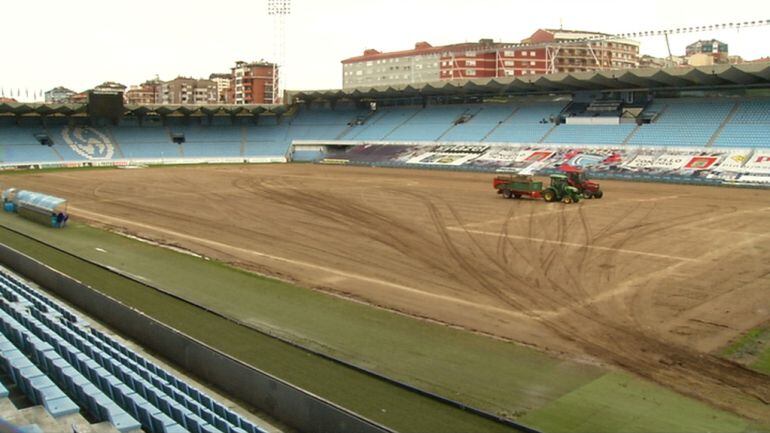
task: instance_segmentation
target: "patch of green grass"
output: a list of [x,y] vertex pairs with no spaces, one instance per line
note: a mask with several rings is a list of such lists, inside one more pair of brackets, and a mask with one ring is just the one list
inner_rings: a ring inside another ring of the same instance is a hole
[[763,373],[770,375],[770,324],[766,324],[749,331],[723,351],[724,356],[728,358],[748,365],[752,368]]
[[[127,272],[184,298],[260,329],[419,387],[494,413],[520,417],[521,421],[551,431],[551,427],[564,432],[574,426],[577,431],[613,431],[619,426],[627,430],[652,431],[670,425],[659,421],[646,428],[640,419],[666,419],[672,415],[667,405],[673,402],[689,410],[676,413],[671,425],[683,430],[700,431],[703,424],[719,427],[740,419],[646,382],[591,366],[553,358],[531,349],[459,330],[410,318],[259,276],[222,264],[163,249],[76,223],[63,230],[54,230],[25,221],[12,215],[0,215],[0,222],[78,255]],[[394,421],[379,410],[378,392],[369,399],[356,393],[351,399],[342,392],[323,390],[327,381],[314,379],[323,372],[303,375],[296,371],[283,372],[274,366],[263,367],[264,360],[253,353],[248,362],[376,420]],[[233,339],[226,351],[240,357],[249,355]],[[155,301],[137,299],[136,304],[151,307]],[[399,422],[399,430],[419,430]],[[170,318],[171,324],[186,320],[181,316]],[[198,327],[196,317],[193,322],[178,326]],[[206,335],[222,335],[219,330]],[[716,420],[711,425],[703,417]],[[468,431],[484,430],[475,426]],[[426,430],[436,431],[435,425]]]
[[113,166],[84,166],[82,167],[47,167],[39,169],[24,169],[4,170],[0,171],[3,176],[12,175],[22,175],[45,174],[65,171],[70,172],[74,170],[81,171],[108,170],[118,169]]
[[498,432],[514,431],[511,428],[422,396],[335,363],[249,329],[137,283],[4,229],[0,227],[0,238],[5,244],[34,257],[124,303],[139,310],[184,333],[260,369],[383,424],[402,432],[446,431],[451,432],[483,431]]
[[82,257],[122,270],[183,298],[270,333],[363,367],[493,413],[503,414],[526,413],[601,376],[605,370],[589,365],[556,359],[536,350],[445,326],[411,318],[242,271],[223,264],[160,248],[80,224],[73,224],[63,230],[52,230],[11,215],[0,215],[0,222]]
[[748,422],[734,415],[716,410],[651,383],[643,381],[623,373],[609,373],[604,376],[562,397],[546,406],[523,417],[521,421],[536,428],[552,433],[564,432],[619,433],[625,432],[632,433],[640,432],[683,433],[709,432],[736,433],[747,431],[750,427]]

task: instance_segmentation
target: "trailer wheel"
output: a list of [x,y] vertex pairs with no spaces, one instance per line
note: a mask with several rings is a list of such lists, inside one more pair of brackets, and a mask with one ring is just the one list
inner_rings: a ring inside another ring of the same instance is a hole
[[503,194],[504,198],[509,199],[512,197],[512,193],[511,190],[507,189],[503,189],[502,192],[502,196]]
[[514,193],[514,198],[516,199],[520,199],[522,196],[522,194],[520,193]]
[[594,193],[591,191],[585,190],[583,193],[584,198],[586,199],[590,199],[594,198]]

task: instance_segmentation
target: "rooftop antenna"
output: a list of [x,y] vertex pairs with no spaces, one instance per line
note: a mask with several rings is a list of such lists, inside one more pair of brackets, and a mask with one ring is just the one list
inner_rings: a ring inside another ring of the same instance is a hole
[[286,50],[286,17],[291,14],[291,0],[267,0],[267,14],[272,17],[274,30],[273,39],[273,57],[272,92],[271,103],[276,104],[282,102],[282,94],[281,90],[282,84],[279,75],[280,69],[285,66]]
[[563,18],[560,17],[560,24],[559,29],[562,30],[563,30]]

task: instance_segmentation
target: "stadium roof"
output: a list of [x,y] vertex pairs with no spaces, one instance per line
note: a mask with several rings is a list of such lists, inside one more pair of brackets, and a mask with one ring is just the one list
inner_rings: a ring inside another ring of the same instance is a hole
[[733,65],[715,65],[699,67],[649,68],[627,69],[591,72],[560,73],[499,78],[484,78],[440,81],[436,82],[337,90],[323,90],[291,91],[287,92],[287,101],[291,103],[297,100],[374,99],[432,96],[470,95],[477,96],[517,95],[553,93],[566,93],[582,91],[639,90],[713,88],[732,86],[759,86],[770,87],[770,62]]
[[143,114],[153,112],[164,115],[172,115],[176,114],[187,115],[193,114],[210,115],[269,114],[279,114],[284,113],[288,109],[285,105],[271,104],[224,105],[170,105],[153,104],[149,105],[125,105],[126,113]]
[[[138,114],[155,113],[163,115],[235,115],[244,114],[248,115],[267,114],[280,114],[287,111],[289,107],[281,105],[169,105],[152,104],[148,105],[125,105],[126,114]],[[71,115],[87,113],[87,104],[28,103],[10,102],[0,102],[0,114],[27,115]]]

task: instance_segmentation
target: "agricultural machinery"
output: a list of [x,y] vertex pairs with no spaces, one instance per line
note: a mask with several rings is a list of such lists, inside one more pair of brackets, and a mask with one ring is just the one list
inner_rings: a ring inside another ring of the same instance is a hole
[[582,198],[578,189],[568,184],[568,179],[566,175],[558,174],[550,175],[550,186],[543,188],[543,182],[536,181],[530,176],[517,175],[503,176],[497,176],[493,181],[493,186],[497,191],[498,194],[502,194],[504,198],[514,198],[518,199],[524,196],[537,199],[542,198],[548,202],[560,201],[567,204],[578,202]]
[[580,168],[566,165],[561,167],[561,169],[567,177],[567,181],[569,185],[575,188],[587,199],[595,198],[600,199],[603,197],[603,192],[600,188],[599,184],[588,179],[584,170]]

